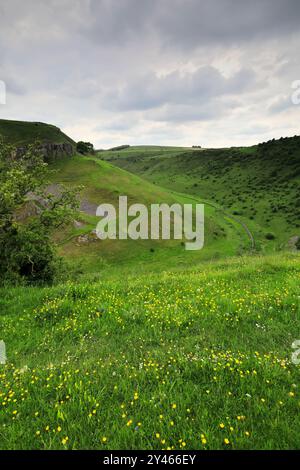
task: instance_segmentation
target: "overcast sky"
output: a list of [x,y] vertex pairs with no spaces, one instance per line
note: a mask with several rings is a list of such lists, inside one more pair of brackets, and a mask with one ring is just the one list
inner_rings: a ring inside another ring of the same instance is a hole
[[40,121],[55,124],[76,140],[89,140],[99,149],[121,144],[199,145],[214,147],[252,144],[278,137],[299,134],[300,106],[292,105],[292,82],[300,79],[300,0],[29,0],[0,0],[0,79],[6,83],[7,91],[6,105],[0,103],[0,118]]

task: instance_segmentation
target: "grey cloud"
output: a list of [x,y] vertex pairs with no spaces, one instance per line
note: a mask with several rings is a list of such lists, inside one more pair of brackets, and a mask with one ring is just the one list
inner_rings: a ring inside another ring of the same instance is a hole
[[106,104],[122,110],[145,110],[161,106],[168,103],[175,104],[193,104],[198,105],[220,96],[238,93],[240,93],[250,87],[255,85],[255,76],[252,70],[243,69],[229,78],[225,78],[217,69],[211,66],[198,68],[196,71],[183,74],[178,71],[173,72],[162,77],[152,74],[140,77],[137,81],[130,83],[114,94],[110,94],[106,99]]
[[119,43],[148,35],[153,38],[157,34],[161,39],[161,43],[165,46],[184,48],[197,47],[213,43],[233,43],[237,44],[241,41],[270,37],[299,31],[300,4],[298,0],[253,0],[248,2],[239,0],[211,0],[207,1],[191,0],[121,0],[90,0],[90,10],[93,20],[93,26],[89,33],[92,39]]
[[178,107],[168,106],[158,111],[158,112],[149,116],[154,120],[164,122],[168,122],[179,123],[195,121],[209,121],[217,117],[219,118],[224,115],[224,108],[220,109],[220,105],[216,103],[210,103],[209,105],[205,105],[199,108],[190,106],[176,106]]
[[259,127],[255,135],[255,124],[267,122],[270,129],[286,129],[287,113],[292,112],[286,101],[291,82],[300,78],[299,42],[300,0],[294,0],[180,0],[25,0],[0,1],[0,79],[6,81],[10,99],[5,107],[1,106],[1,117],[49,121],[71,130],[77,140],[94,139],[97,146],[102,146],[101,135],[117,134],[125,139],[130,133],[138,139],[150,133],[158,140],[162,126],[162,136],[183,136],[198,132],[197,123],[201,122],[201,128],[210,128],[209,139],[221,121],[226,122],[224,139],[218,134],[218,139],[223,142],[227,139],[232,143],[251,128],[251,139],[260,138]]
[[188,47],[194,47],[211,43],[233,43],[237,44],[241,41],[270,37],[277,37],[282,34],[298,31],[300,12],[300,2],[296,0],[253,0],[248,2],[239,0],[213,0],[201,2],[194,0],[183,1],[179,0],[173,0],[171,6],[162,1],[164,8],[160,13],[158,20],[160,31],[164,31],[169,44],[180,42]]
[[245,135],[243,136],[252,135],[257,135],[266,134],[269,130],[270,132],[270,127],[265,125],[255,125],[245,128],[242,132],[241,130],[240,135]]
[[277,97],[276,99],[272,101],[268,108],[269,111],[274,114],[283,112],[293,107],[292,98],[291,100],[292,94],[292,89],[290,95],[286,95]]
[[212,98],[214,99],[204,101],[201,103],[196,103],[193,105],[180,104],[182,105],[167,105],[157,110],[154,110],[147,114],[148,119],[155,121],[174,123],[196,122],[217,120],[221,119],[234,109],[242,105],[239,101],[230,99],[223,99]]
[[46,33],[55,40],[60,36],[80,34],[83,40],[88,39],[100,45],[113,45],[121,47],[130,42],[137,43],[149,40],[153,42],[157,40],[161,47],[168,47],[187,50],[213,44],[231,44],[240,45],[241,41],[262,40],[299,32],[300,4],[299,0],[254,0],[250,1],[232,0],[86,0],[50,0],[46,1],[30,0],[23,2],[19,0],[11,0],[2,6],[2,17],[8,28],[24,33],[32,31],[32,37],[44,37]]
[[138,119],[137,118],[133,119],[128,117],[125,119],[114,119],[104,123],[104,124],[96,126],[93,131],[101,132],[103,130],[112,131],[110,130],[117,131],[127,131],[138,123]]
[[12,74],[7,72],[0,67],[0,80],[1,80],[5,83],[6,87],[7,93],[12,93],[16,95],[23,95],[26,93],[25,88],[23,84],[19,78],[15,79],[12,75]]

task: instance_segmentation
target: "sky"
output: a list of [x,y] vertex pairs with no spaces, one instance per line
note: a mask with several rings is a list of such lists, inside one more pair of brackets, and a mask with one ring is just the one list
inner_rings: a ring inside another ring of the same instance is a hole
[[300,0],[186,0],[0,0],[0,82],[6,86],[6,104],[0,104],[0,118],[47,122],[58,126],[75,140],[91,141],[98,149],[124,144],[137,145],[161,145],[217,147],[249,145],[275,138],[299,134],[300,106],[292,103],[293,83],[300,79]]

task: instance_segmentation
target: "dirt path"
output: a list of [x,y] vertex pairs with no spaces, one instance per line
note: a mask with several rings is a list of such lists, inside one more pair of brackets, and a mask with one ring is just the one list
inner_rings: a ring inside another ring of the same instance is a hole
[[203,204],[206,204],[214,208],[219,211],[224,215],[237,223],[242,226],[242,227],[246,233],[251,243],[251,248],[254,249],[255,247],[255,240],[253,235],[249,228],[244,222],[240,220],[236,217],[225,210],[216,206],[215,205],[211,203],[206,202]]
[[215,209],[223,214],[223,215],[232,220],[241,226],[246,233],[250,241],[251,245],[251,249],[255,249],[255,240],[253,235],[248,226],[242,221],[222,208],[217,206],[214,204],[194,197],[184,193],[180,193],[173,191],[172,192],[188,198],[193,200],[199,203],[200,202],[214,208]]

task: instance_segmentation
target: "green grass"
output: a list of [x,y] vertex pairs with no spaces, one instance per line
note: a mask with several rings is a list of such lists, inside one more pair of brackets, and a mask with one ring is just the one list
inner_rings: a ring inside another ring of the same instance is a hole
[[75,143],[72,139],[62,132],[58,127],[48,124],[37,122],[33,122],[17,121],[0,119],[0,138],[2,138],[5,143],[14,145],[18,147],[29,144],[31,144],[38,140],[42,142],[51,143],[71,143],[73,146]]
[[[90,233],[96,226],[99,219],[93,216],[81,213],[79,217],[84,226],[78,228],[70,227],[58,235],[56,240],[60,254],[67,258],[73,267],[80,265],[80,272],[102,272],[105,276],[109,272],[153,271],[168,270],[206,260],[211,260],[243,253],[249,251],[251,247],[248,237],[243,228],[214,207],[205,205],[205,247],[199,251],[186,251],[180,240],[161,241],[141,240],[136,241],[128,240],[109,240],[103,241],[97,240],[83,245],[78,243],[78,236]],[[119,195],[128,195],[128,205],[136,202],[145,204],[150,211],[150,203],[187,203],[194,204],[201,201],[187,195],[164,189],[124,170],[93,157],[77,157],[61,159],[50,167],[56,171],[52,177],[54,182],[72,186],[80,184],[84,186],[81,198],[97,205],[104,203],[111,203],[117,207]]]
[[[0,367],[0,449],[298,449],[300,445],[299,383],[300,368],[291,361],[293,341],[299,339],[300,323],[300,272],[299,253],[280,252],[290,237],[299,234],[300,219],[299,212],[299,137],[247,148],[200,150],[174,147],[138,146],[118,151],[104,151],[93,157],[75,157],[58,160],[52,164],[52,182],[69,186],[84,185],[81,199],[95,205],[105,202],[117,205],[119,195],[127,195],[130,203],[205,203],[205,247],[197,252],[187,252],[179,241],[92,241],[81,245],[77,237],[91,233],[97,222],[96,216],[82,212],[78,216],[81,226],[69,226],[54,236],[58,251],[68,262],[71,280],[49,287],[10,287],[0,289],[0,339],[6,342],[8,362]],[[57,136],[64,137],[56,127],[0,121],[7,140],[18,144],[31,141],[40,132],[57,142]],[[247,225],[256,240],[254,249],[242,223]],[[275,240],[265,239],[268,232],[275,234]]]
[[[300,235],[300,137],[295,137],[271,141],[257,146],[240,148],[194,150],[145,147],[141,148],[130,148],[120,152],[103,152],[99,154],[99,158],[107,160],[120,167],[137,174],[160,186],[202,198],[214,203],[235,214],[253,230],[258,246],[265,251],[272,251],[284,248],[291,237]],[[275,241],[267,241],[265,235],[270,232],[275,234]]]
[[0,290],[1,310],[0,320],[1,336],[7,344],[8,363],[0,369],[1,384],[0,449],[294,449],[300,446],[299,382],[300,368],[291,363],[292,343],[299,335],[299,287],[300,273],[299,256],[276,255],[272,257],[249,257],[204,264],[180,272],[124,277],[117,276],[93,283],[91,278],[80,284],[69,283],[50,288],[13,288]]

